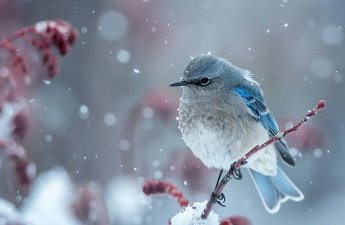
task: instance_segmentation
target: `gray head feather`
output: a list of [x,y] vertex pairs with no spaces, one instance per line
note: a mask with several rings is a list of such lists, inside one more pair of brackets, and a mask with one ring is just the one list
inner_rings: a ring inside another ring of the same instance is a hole
[[[239,68],[233,65],[227,60],[222,58],[209,55],[200,55],[193,58],[187,65],[183,74],[181,81],[186,82],[182,85],[183,87],[183,91],[182,100],[186,102],[187,101],[208,101],[214,99],[217,95],[221,95],[221,92],[225,91],[228,92],[237,85],[245,78],[250,77],[248,71]],[[203,78],[207,78],[211,81],[206,85],[202,85],[201,80]]]

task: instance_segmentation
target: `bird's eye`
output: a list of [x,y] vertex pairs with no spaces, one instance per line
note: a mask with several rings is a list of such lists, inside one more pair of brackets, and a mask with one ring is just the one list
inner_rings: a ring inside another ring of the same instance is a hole
[[205,86],[209,84],[211,80],[207,77],[204,77],[200,79],[200,84],[203,86]]

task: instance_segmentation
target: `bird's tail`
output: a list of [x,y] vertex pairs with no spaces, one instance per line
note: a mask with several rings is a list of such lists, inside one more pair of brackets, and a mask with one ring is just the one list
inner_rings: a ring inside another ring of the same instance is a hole
[[294,201],[300,201],[304,199],[304,195],[303,194],[279,167],[276,176],[266,176],[262,174],[251,169],[249,169],[251,176],[258,191],[261,199],[267,211],[272,214],[278,212],[280,208],[280,204],[290,199]]

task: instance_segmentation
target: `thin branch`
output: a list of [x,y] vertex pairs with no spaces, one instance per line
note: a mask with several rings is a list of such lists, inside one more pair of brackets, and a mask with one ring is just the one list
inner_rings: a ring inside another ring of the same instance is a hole
[[243,157],[233,164],[226,175],[224,176],[219,184],[212,193],[211,197],[206,206],[201,217],[205,220],[207,218],[214,204],[213,198],[221,196],[221,194],[225,186],[230,180],[230,179],[234,177],[234,172],[244,165],[245,165],[247,161],[246,160],[252,156],[254,154],[263,149],[269,145],[274,143],[282,139],[289,134],[294,132],[296,131],[303,125],[312,117],[316,115],[318,111],[325,107],[325,105],[326,105],[324,100],[320,100],[314,109],[308,112],[304,118],[297,124],[289,129],[285,130],[284,132],[280,132],[264,143],[256,146],[252,149]]

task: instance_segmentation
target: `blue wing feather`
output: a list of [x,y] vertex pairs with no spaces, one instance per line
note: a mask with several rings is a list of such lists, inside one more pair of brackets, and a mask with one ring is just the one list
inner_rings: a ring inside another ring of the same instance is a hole
[[[270,136],[276,135],[279,131],[277,123],[274,117],[265,104],[262,91],[260,87],[254,83],[250,82],[248,80],[244,80],[232,90],[241,97],[248,108],[250,113],[254,119],[258,120],[268,132]],[[295,164],[294,160],[288,149],[286,141],[283,139],[275,143],[275,146],[285,162],[293,167]]]

